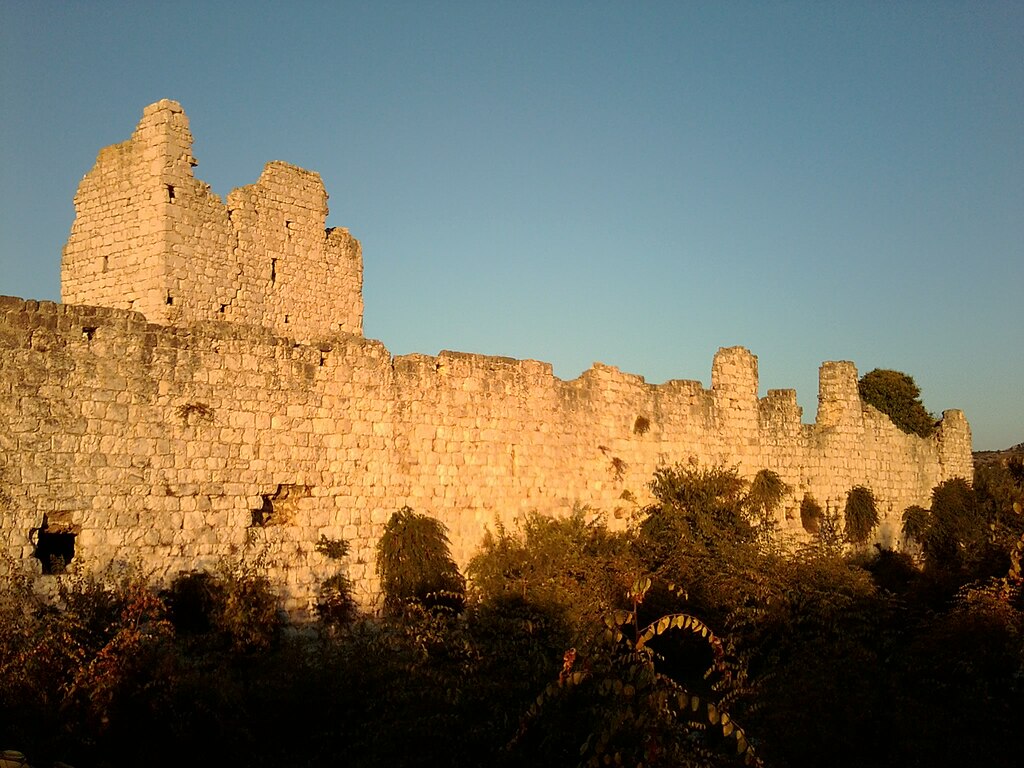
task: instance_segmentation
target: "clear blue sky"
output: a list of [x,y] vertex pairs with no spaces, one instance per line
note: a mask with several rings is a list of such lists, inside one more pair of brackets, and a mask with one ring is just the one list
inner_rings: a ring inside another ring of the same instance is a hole
[[672,378],[708,379],[716,348],[743,344],[759,356],[762,388],[796,388],[808,422],[815,418],[818,365],[825,360],[853,360],[861,373],[880,366],[913,374],[931,411],[962,408],[973,426],[976,449],[1000,449],[1024,440],[1024,2],[570,2],[69,3],[0,1],[0,294],[57,300],[60,252],[72,222],[75,187],[102,147],[128,138],[145,105],[164,97],[180,100],[191,120],[199,175],[219,194],[255,180],[265,162],[279,158],[320,172],[331,196],[329,226],[347,226],[364,244],[366,331],[396,354],[451,349],[550,361],[562,378],[574,378],[596,359],[659,382]]

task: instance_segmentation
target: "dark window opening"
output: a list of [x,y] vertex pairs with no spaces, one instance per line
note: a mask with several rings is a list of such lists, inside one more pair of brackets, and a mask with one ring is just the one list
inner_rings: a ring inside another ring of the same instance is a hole
[[171,291],[168,291],[166,297],[166,303],[168,306],[173,305],[173,298],[170,292]]
[[166,187],[168,198],[168,202],[173,202],[175,199],[175,189],[173,185],[166,185]]
[[66,527],[51,528],[45,515],[42,526],[30,532],[30,540],[35,537],[35,549],[32,556],[40,561],[43,575],[54,575],[63,573],[74,558],[76,533]]
[[101,262],[101,272],[106,272],[108,268],[108,256],[104,255]]
[[97,327],[83,327],[82,330],[84,338],[89,341],[93,340]]
[[219,313],[224,314],[226,313],[226,309],[227,305],[225,304],[221,304],[219,309]]
[[325,363],[327,357],[327,353],[321,351],[320,355],[319,366],[322,367],[326,364]]
[[292,221],[285,221],[286,239],[290,240],[292,233]]
[[287,315],[284,315],[284,323],[287,324],[289,323],[289,315],[285,314]]
[[271,272],[270,279],[272,284],[276,282],[276,267],[277,259],[271,259]]

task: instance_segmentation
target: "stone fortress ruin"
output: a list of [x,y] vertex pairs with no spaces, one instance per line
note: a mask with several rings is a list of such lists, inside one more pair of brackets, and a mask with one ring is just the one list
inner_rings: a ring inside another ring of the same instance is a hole
[[[830,361],[821,365],[817,422],[803,425],[794,390],[773,390],[758,398],[757,358],[742,347],[721,349],[714,358],[711,389],[694,380],[651,385],[642,378],[599,363],[571,382],[556,378],[549,363],[451,352],[393,357],[382,343],[362,337],[362,257],[359,243],[344,229],[326,229],[327,196],[318,174],[279,162],[269,163],[255,184],[231,191],[225,204],[194,176],[188,120],[178,103],[164,100],[149,106],[129,141],[102,149],[75,197],[76,218],[62,258],[62,304],[0,297],[0,556],[40,575],[53,554],[97,570],[118,561],[140,562],[161,583],[192,569],[214,568],[220,560],[260,553],[288,611],[299,617],[309,610],[321,582],[341,569],[352,580],[362,604],[372,605],[379,588],[374,569],[375,546],[390,515],[405,504],[448,525],[454,557],[464,565],[490,525],[528,511],[558,516],[584,504],[622,525],[631,510],[649,500],[647,485],[655,468],[677,462],[735,466],[748,479],[763,467],[777,472],[791,489],[778,513],[784,531],[800,533],[799,506],[806,493],[835,511],[855,484],[871,487],[880,505],[879,541],[895,544],[904,507],[928,504],[932,487],[945,479],[972,476],[971,432],[961,411],[947,411],[933,437],[903,434],[886,416],[860,401],[854,364]],[[316,548],[321,537],[348,541],[350,553],[339,563]]]

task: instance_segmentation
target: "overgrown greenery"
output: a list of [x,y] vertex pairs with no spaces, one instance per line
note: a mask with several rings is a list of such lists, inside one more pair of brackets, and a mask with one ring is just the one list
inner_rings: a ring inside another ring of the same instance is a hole
[[391,516],[377,545],[377,572],[380,578],[385,610],[391,614],[400,613],[412,603],[426,607],[445,606],[460,611],[464,602],[465,580],[451,556],[446,528],[439,520],[414,512],[410,507],[403,507]]
[[[389,608],[380,616],[359,616],[344,575],[345,542],[326,539],[314,544],[335,570],[324,579],[317,622],[293,630],[283,625],[262,567],[228,563],[211,572],[186,573],[158,595],[137,568],[124,568],[97,578],[62,574],[55,602],[43,599],[19,576],[0,581],[0,745],[24,751],[36,766],[172,766],[187,759],[209,765],[498,766],[644,765],[649,766],[873,766],[1018,765],[1018,727],[1024,712],[1024,600],[1021,590],[1024,549],[1024,486],[1007,465],[980,466],[972,484],[954,480],[936,487],[929,507],[906,511],[904,534],[920,544],[923,569],[906,554],[883,551],[846,553],[842,539],[873,528],[869,513],[820,507],[810,496],[800,502],[802,520],[818,525],[811,544],[783,555],[765,524],[789,495],[766,473],[748,483],[731,468],[666,467],[653,478],[654,500],[625,531],[612,531],[588,509],[568,510],[561,519],[527,514],[508,526],[497,525],[467,569],[468,584],[452,562],[441,524],[405,508],[392,517],[378,560]],[[869,493],[848,496],[865,507]]]
[[906,433],[926,437],[935,431],[937,420],[925,408],[920,398],[920,389],[912,377],[902,372],[884,369],[875,369],[863,375],[857,384],[862,401],[873,406],[888,416],[897,427]]
[[848,492],[844,510],[844,535],[847,541],[856,545],[862,545],[868,541],[874,529],[880,522],[875,499],[871,489],[864,486],[859,485],[854,487]]

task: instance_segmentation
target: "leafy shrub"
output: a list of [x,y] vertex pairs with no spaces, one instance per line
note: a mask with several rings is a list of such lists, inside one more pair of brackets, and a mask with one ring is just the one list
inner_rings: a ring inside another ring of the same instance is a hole
[[565,517],[557,519],[532,512],[517,520],[516,530],[510,531],[499,523],[495,533],[488,532],[477,555],[471,560],[468,570],[475,595],[484,605],[516,596],[542,611],[571,623],[578,633],[587,634],[608,610],[619,607],[635,573],[634,560],[625,535],[610,532],[602,519],[592,519],[587,509],[578,507]]
[[416,513],[409,507],[403,507],[391,516],[377,545],[376,568],[381,580],[385,611],[392,614],[401,612],[408,603],[415,603],[429,608],[439,606],[461,611],[465,597],[465,580],[451,556],[446,527],[439,520]]
[[860,545],[866,543],[879,520],[876,504],[872,491],[868,487],[857,485],[848,492],[844,512],[844,536],[851,544]]
[[866,567],[876,585],[887,592],[894,594],[906,594],[919,581],[921,574],[912,557],[907,552],[897,552],[890,549],[879,548],[875,555],[867,562]]
[[733,721],[722,698],[695,694],[685,683],[660,670],[657,662],[663,655],[654,651],[651,644],[675,631],[695,637],[705,648],[712,665],[703,677],[712,677],[725,672],[723,643],[703,622],[691,615],[677,613],[661,616],[649,624],[640,624],[638,608],[653,583],[646,577],[637,580],[628,593],[633,608],[610,613],[606,618],[598,641],[589,643],[587,652],[571,648],[564,654],[561,672],[533,702],[511,746],[514,751],[529,747],[534,761],[540,748],[551,765],[582,758],[581,766],[607,765],[696,766],[756,764],[757,760],[743,730]]
[[229,648],[235,653],[246,654],[266,651],[276,643],[283,628],[283,620],[278,611],[278,600],[270,582],[259,566],[232,565],[225,563],[214,573],[195,571],[179,575],[163,594],[172,623],[177,631],[186,635],[206,638]]
[[754,542],[755,531],[750,521],[745,504],[746,482],[739,477],[735,468],[714,467],[700,468],[678,464],[657,469],[650,486],[656,501],[646,509],[638,531],[638,536],[647,552],[653,557],[655,567],[679,546],[685,546],[696,552],[708,552]]
[[645,610],[652,609],[656,613],[689,612],[713,624],[720,624],[733,609],[753,599],[762,591],[766,572],[778,554],[763,545],[753,524],[746,484],[734,468],[715,467],[709,468],[677,465],[657,471],[651,485],[656,501],[646,508],[634,531],[633,544],[645,572],[651,574],[657,584],[675,585],[679,589],[664,591],[655,587],[645,600]]
[[820,517],[818,530],[815,536],[815,546],[820,556],[835,558],[840,557],[845,549],[845,540],[839,510],[827,506]]
[[0,589],[0,695],[0,733],[43,759],[75,759],[92,740],[102,737],[132,712],[125,702],[151,686],[160,666],[158,659],[172,632],[161,603],[137,569],[126,567],[111,570],[101,576],[85,575],[74,569],[58,581],[56,601],[48,604],[32,592],[29,582],[12,572],[10,580]]
[[936,419],[924,407],[920,399],[920,389],[910,376],[896,370],[876,369],[861,377],[858,383],[858,389],[863,402],[872,406],[888,416],[897,427],[906,433],[926,437],[932,434],[936,427]]
[[350,548],[348,542],[342,539],[329,538],[324,535],[321,535],[315,545],[315,550],[326,557],[337,560],[342,559],[348,554]]
[[904,511],[902,517],[902,526],[901,530],[905,540],[916,542],[920,544],[923,540],[930,522],[929,518],[930,514],[928,510],[918,505],[910,505]]
[[352,583],[344,574],[335,574],[324,580],[319,590],[316,605],[316,613],[321,622],[329,626],[341,626],[349,624],[355,619],[358,613],[357,605],[352,595]]
[[746,498],[746,506],[751,517],[758,522],[757,530],[758,538],[762,546],[770,547],[775,543],[778,530],[778,522],[775,517],[775,512],[791,489],[776,472],[766,469],[760,469],[751,482]]

